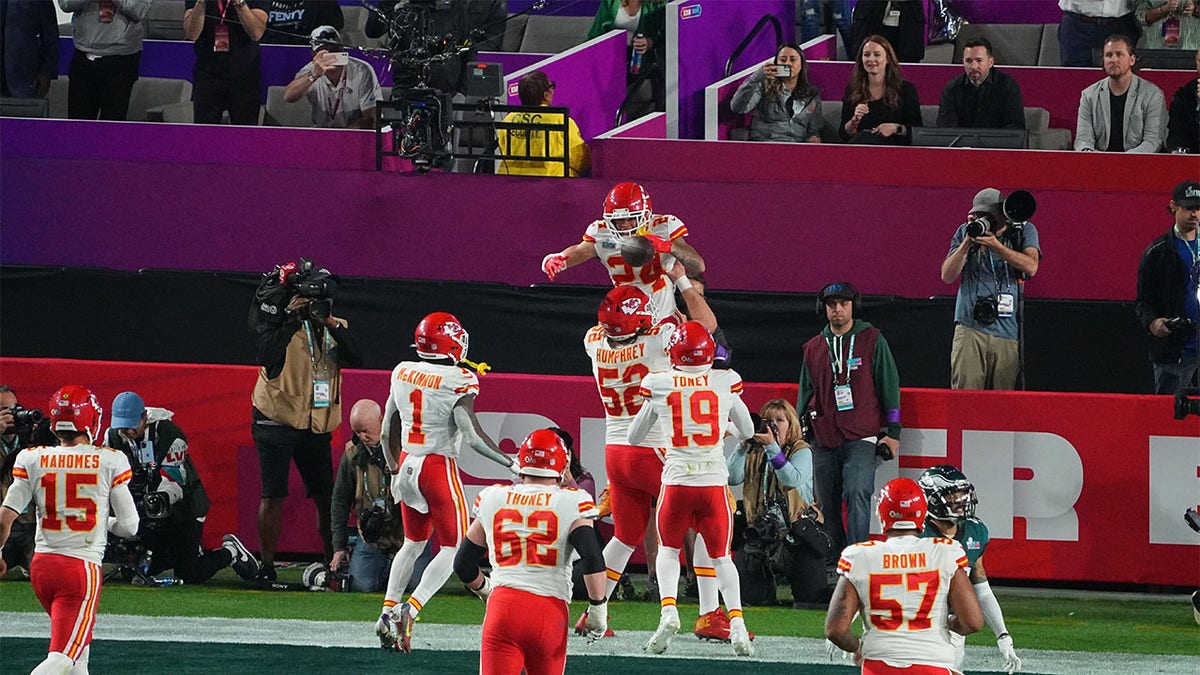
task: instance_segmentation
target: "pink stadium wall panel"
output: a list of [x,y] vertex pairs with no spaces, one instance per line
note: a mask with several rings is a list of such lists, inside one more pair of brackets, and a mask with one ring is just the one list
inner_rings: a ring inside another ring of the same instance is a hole
[[[976,484],[980,499],[979,516],[988,524],[993,540],[988,549],[988,576],[1003,579],[1193,586],[1199,538],[1181,518],[1200,490],[1200,428],[1194,420],[1174,421],[1170,397],[1041,393],[962,392],[905,388],[902,394],[903,445],[896,461],[883,464],[875,475],[878,486],[898,475],[916,477],[926,467],[941,463],[960,465]],[[119,391],[137,390],[150,405],[169,408],[189,438],[190,448],[213,504],[204,541],[215,546],[224,533],[234,531],[255,549],[255,515],[259,486],[256,454],[250,436],[250,395],[257,373],[250,367],[0,358],[3,380],[20,393],[24,406],[38,408],[61,383],[78,382],[93,389],[106,409]],[[598,490],[606,484],[603,450],[603,409],[589,377],[554,377],[493,373],[483,378],[476,406],[484,429],[509,452],[533,429],[558,424],[576,437],[581,461],[596,477]],[[294,470],[281,551],[311,553],[321,550],[312,524],[315,515]],[[343,417],[359,397],[385,401],[389,374],[385,371],[347,371],[343,389]],[[507,471],[469,452],[459,459],[470,498],[482,487],[506,479]],[[753,410],[773,397],[796,398],[795,384],[747,383],[744,399]],[[332,461],[337,462],[350,431],[346,420],[334,434]]]

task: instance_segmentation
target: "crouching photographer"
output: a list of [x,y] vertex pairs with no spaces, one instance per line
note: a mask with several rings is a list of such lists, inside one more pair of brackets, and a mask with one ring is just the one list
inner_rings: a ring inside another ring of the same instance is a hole
[[[403,543],[403,527],[399,510],[390,489],[391,476],[387,468],[380,439],[382,420],[381,408],[377,402],[364,399],[356,402],[350,412],[350,423],[354,437],[347,445],[339,466],[332,498],[332,543],[335,551],[329,567],[334,573],[328,578],[335,579],[348,561],[349,583],[341,587],[357,592],[380,592],[385,590],[390,568],[390,559]],[[347,520],[352,508],[357,522],[358,540],[351,550]]]
[[180,427],[172,421],[173,412],[162,408],[146,407],[138,393],[124,391],[113,400],[112,424],[105,437],[105,445],[124,453],[129,460],[132,476],[129,485],[141,521],[137,536],[131,539],[111,538],[106,561],[117,564],[121,574],[128,580],[140,585],[170,585],[175,579],[159,575],[173,569],[179,581],[189,584],[203,583],[224,567],[231,567],[244,579],[251,579],[258,573],[258,562],[234,534],[226,534],[220,548],[203,551],[201,545],[203,526],[210,504],[198,473],[188,453],[188,443]]
[[776,601],[776,576],[785,576],[791,587],[794,607],[827,602],[830,595],[824,561],[833,546],[820,524],[822,517],[814,506],[812,452],[803,438],[802,426],[794,407],[782,398],[764,403],[759,415],[753,415],[757,433],[727,457],[730,485],[744,484],[738,525],[743,525],[742,546],[735,551],[735,561],[741,578],[743,602],[755,605],[773,605]]
[[[18,452],[26,448],[41,446],[55,446],[60,443],[50,430],[50,423],[41,409],[26,409],[21,406],[13,389],[6,385],[0,385],[0,502],[4,499],[13,480],[12,472]],[[3,558],[9,569],[19,569],[26,575],[34,552],[36,527],[34,510],[27,508],[13,523],[9,538],[3,547]]]

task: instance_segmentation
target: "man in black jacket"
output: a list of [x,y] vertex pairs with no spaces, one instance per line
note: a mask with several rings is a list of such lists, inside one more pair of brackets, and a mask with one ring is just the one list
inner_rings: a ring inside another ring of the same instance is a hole
[[947,83],[942,92],[937,119],[937,127],[956,127],[1006,129],[1025,129],[1024,107],[1020,88],[1014,78],[993,68],[995,62],[990,42],[985,38],[978,38],[965,43],[962,60],[965,72]]
[[1160,394],[1174,394],[1184,387],[1193,386],[1198,364],[1197,340],[1200,329],[1200,239],[1196,236],[1200,222],[1200,183],[1185,180],[1175,187],[1168,209],[1174,217],[1174,225],[1168,232],[1153,241],[1142,255],[1139,265],[1137,295],[1135,311],[1141,324],[1151,335],[1150,353],[1155,379],[1154,392]]

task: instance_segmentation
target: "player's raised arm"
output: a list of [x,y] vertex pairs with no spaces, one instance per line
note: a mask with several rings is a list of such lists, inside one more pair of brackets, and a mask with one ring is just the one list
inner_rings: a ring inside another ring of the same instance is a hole
[[658,422],[658,414],[654,407],[647,400],[638,412],[630,426],[629,433],[629,444],[635,446],[640,445],[654,425]]
[[754,436],[754,424],[748,408],[742,400],[740,396],[734,398],[730,412],[730,418],[733,424],[735,435],[739,442],[745,441]]
[[494,441],[483,432],[473,409],[474,394],[469,394],[461,397],[455,405],[453,412],[454,423],[470,448],[479,454],[507,468],[512,468],[514,464],[513,459],[503,452]]

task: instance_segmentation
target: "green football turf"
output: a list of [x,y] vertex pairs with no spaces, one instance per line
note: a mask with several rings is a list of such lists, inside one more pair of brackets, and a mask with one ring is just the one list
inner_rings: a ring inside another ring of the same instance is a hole
[[[1006,594],[1001,588],[999,595],[1008,628],[1019,648],[1200,656],[1200,627],[1194,622],[1190,603],[1181,595],[1178,602],[1153,599],[1116,600],[1107,598],[1047,597]],[[383,596],[375,594],[291,592],[249,590],[227,569],[206,585],[140,589],[120,582],[107,582],[101,595],[100,613],[178,616],[258,617],[317,620],[371,621],[377,617]],[[795,610],[788,607],[746,607],[747,626],[757,634],[821,638],[825,612],[818,610]],[[421,616],[423,622],[453,624],[481,624],[485,606],[454,582],[448,584],[427,606]],[[634,601],[615,601],[610,604],[610,624],[616,628],[650,630],[658,624],[659,610],[657,603]],[[27,581],[0,581],[0,610],[42,612]],[[968,644],[991,645],[995,640],[987,628],[968,638]],[[685,622],[696,614],[695,604],[680,604]],[[299,581],[299,570],[283,570],[280,580]],[[583,606],[572,607],[572,617],[583,612]]]

